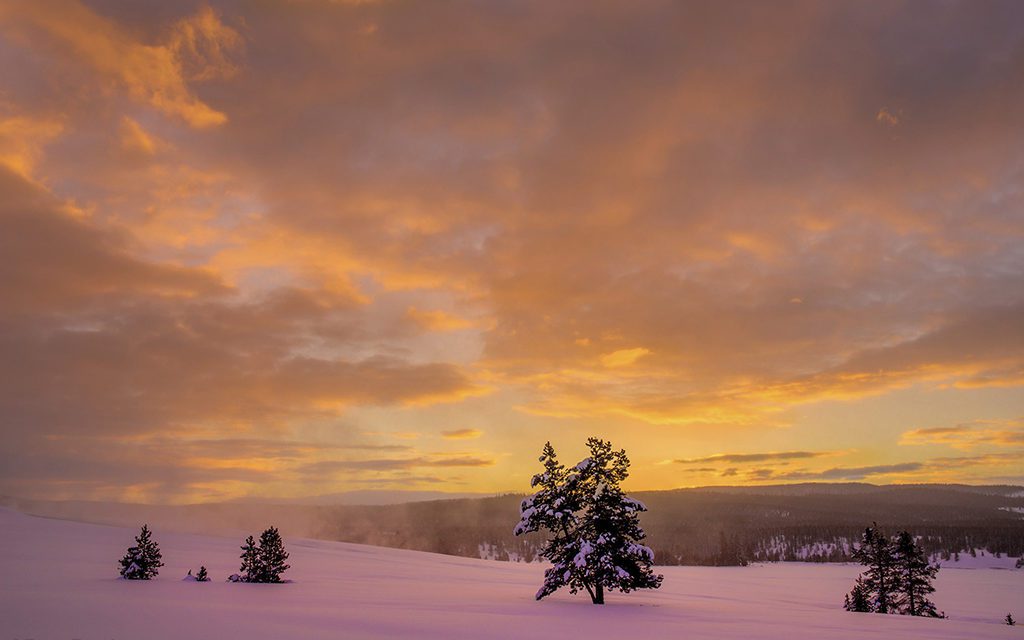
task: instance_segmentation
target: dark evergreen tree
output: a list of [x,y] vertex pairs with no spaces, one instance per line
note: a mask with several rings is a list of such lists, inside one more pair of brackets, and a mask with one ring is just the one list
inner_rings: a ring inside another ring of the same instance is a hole
[[853,551],[853,557],[867,568],[861,575],[864,590],[868,595],[869,611],[879,613],[896,613],[893,600],[897,577],[894,563],[893,546],[889,538],[878,531],[877,523],[866,529],[862,537],[861,545]]
[[856,581],[854,586],[850,593],[845,596],[844,608],[848,611],[855,612],[871,612],[870,593],[864,582],[863,578],[859,576]]
[[639,513],[647,510],[643,504],[624,495],[619,484],[628,477],[629,461],[624,451],[613,451],[609,442],[590,437],[587,442],[591,455],[568,471],[559,463],[550,442],[546,444],[540,459],[544,466],[544,472],[535,476],[530,484],[541,489],[521,503],[521,519],[513,532],[518,535],[547,529],[551,536],[539,554],[554,565],[545,571],[544,583],[535,596],[539,600],[566,585],[572,594],[586,589],[594,604],[604,604],[604,590],[627,592],[642,588],[658,588],[663,578],[652,571],[653,552],[640,542],[646,536],[639,525]]
[[123,578],[131,580],[148,580],[158,575],[160,567],[164,566],[161,561],[162,557],[158,544],[151,539],[151,532],[145,524],[141,528],[140,534],[135,538],[136,544],[128,549],[125,555],[120,561],[120,574]]
[[939,569],[938,565],[931,565],[911,534],[906,531],[900,532],[892,546],[893,550],[895,574],[898,596],[894,604],[899,613],[915,616],[940,617],[934,605],[927,597],[935,590],[932,583]]
[[1011,626],[1015,626],[1016,622],[1011,613],[1008,613],[1005,618],[1004,620],[1006,625]]
[[246,538],[245,542],[241,548],[243,552],[240,557],[242,562],[241,563],[239,575],[242,582],[257,582],[260,573],[259,566],[259,556],[257,547],[254,539],[251,535]]
[[291,567],[285,563],[289,556],[288,552],[284,548],[283,541],[277,528],[271,526],[261,534],[257,556],[258,569],[256,582],[267,583],[281,583],[281,574]]
[[195,577],[197,582],[202,582],[211,581],[208,575],[207,570],[205,566],[201,566],[198,572]]

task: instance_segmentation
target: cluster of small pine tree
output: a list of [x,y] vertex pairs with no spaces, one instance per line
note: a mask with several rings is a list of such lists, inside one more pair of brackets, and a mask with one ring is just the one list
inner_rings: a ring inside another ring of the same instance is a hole
[[587,442],[591,455],[569,470],[559,463],[550,442],[545,445],[540,459],[545,471],[534,476],[531,485],[539,488],[536,494],[521,501],[521,519],[513,533],[519,535],[546,529],[552,535],[539,554],[553,563],[546,571],[543,584],[535,596],[538,600],[567,585],[572,593],[585,588],[595,604],[604,604],[604,590],[628,592],[635,589],[659,587],[663,578],[652,571],[653,551],[639,542],[646,537],[639,525],[638,514],[647,510],[643,503],[626,497],[619,485],[628,477],[629,461],[624,451],[613,451],[610,442],[591,437]]
[[[241,574],[234,575],[228,580],[239,582],[270,583],[280,583],[282,573],[291,567],[285,563],[289,556],[283,545],[283,541],[277,528],[271,527],[262,532],[258,546],[252,535],[247,538],[243,547]],[[148,525],[143,525],[134,546],[130,547],[120,562],[120,574],[124,579],[135,580],[148,580],[158,576],[159,568],[164,566],[159,545],[153,540]],[[202,582],[210,581],[206,567],[202,565],[195,576],[190,569],[186,579]]]
[[198,572],[193,576],[191,569],[189,571],[185,579],[186,580],[191,580],[197,582],[209,582],[210,580],[208,573],[205,566],[201,566]]
[[290,555],[285,551],[282,539],[277,528],[271,527],[262,532],[258,545],[252,536],[247,537],[244,544],[241,548],[243,552],[240,557],[242,561],[238,581],[256,583],[278,583],[282,581],[280,576],[291,566],[285,563]]
[[928,597],[934,590],[932,583],[939,569],[938,565],[931,565],[911,534],[905,530],[891,538],[881,533],[876,524],[865,529],[860,546],[854,552],[854,557],[867,568],[857,579],[852,591],[845,597],[844,608],[849,611],[936,617],[943,617]]

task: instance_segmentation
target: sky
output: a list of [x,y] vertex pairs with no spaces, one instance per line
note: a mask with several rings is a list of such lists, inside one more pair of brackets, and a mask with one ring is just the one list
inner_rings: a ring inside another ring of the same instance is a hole
[[609,439],[630,454],[633,489],[820,481],[1024,483],[1024,5],[1018,2],[490,2],[366,0],[6,0],[0,4],[0,494],[20,497],[176,503],[308,496],[367,489],[485,492],[526,491],[545,440],[574,464],[590,435]]

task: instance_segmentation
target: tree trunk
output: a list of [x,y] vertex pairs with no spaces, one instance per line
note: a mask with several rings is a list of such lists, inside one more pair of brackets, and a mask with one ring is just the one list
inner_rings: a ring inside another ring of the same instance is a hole
[[595,591],[592,600],[593,604],[602,605],[604,604],[604,598],[603,585],[598,581],[595,586]]

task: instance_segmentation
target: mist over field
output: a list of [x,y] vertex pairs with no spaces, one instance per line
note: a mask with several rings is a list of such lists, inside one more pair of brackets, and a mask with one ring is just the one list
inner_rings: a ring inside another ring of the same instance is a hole
[[[711,488],[632,493],[650,509],[640,517],[659,565],[711,565],[728,566],[767,561],[848,562],[864,528],[874,522],[890,530],[910,529],[923,538],[924,549],[937,560],[949,560],[956,554],[975,557],[979,551],[1011,560],[1024,554],[1024,486],[904,485],[877,486],[853,483]],[[523,495],[436,500],[436,495],[420,495],[421,500],[399,504],[401,493],[388,493],[375,498],[383,504],[340,504],[347,496],[299,500],[299,504],[231,503],[172,506],[77,502],[4,501],[29,513],[74,520],[130,527],[145,522],[158,530],[223,535],[245,535],[272,524],[291,536],[358,543],[498,560],[537,562],[540,536],[514,537],[512,533]],[[360,494],[346,498],[358,502],[374,501],[373,495]]]

